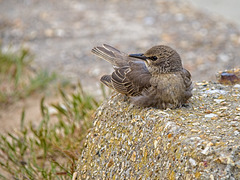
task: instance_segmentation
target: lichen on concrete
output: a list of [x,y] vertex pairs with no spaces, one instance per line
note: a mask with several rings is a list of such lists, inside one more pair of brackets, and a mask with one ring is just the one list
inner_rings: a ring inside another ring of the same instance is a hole
[[78,162],[77,179],[240,179],[240,84],[228,86],[210,82],[200,82],[195,84],[193,92],[193,96],[184,107],[177,109],[172,109],[162,110],[151,108],[139,108],[130,104],[123,95],[118,94],[114,94],[99,107],[95,117],[94,126],[88,135],[84,150]]

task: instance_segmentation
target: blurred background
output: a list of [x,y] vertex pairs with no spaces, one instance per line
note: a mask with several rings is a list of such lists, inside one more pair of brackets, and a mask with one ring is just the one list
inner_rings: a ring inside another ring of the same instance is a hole
[[221,0],[210,0],[212,1],[204,0],[186,0],[189,2],[200,10],[206,11],[209,13],[216,14],[214,15],[222,16],[222,18],[226,18],[227,21],[235,23],[239,26],[240,24],[240,20],[239,22],[240,16],[240,12],[237,10],[240,5],[240,1],[238,0],[231,0],[227,1]]
[[154,45],[161,44],[169,45],[177,50],[182,58],[184,67],[188,69],[192,74],[194,81],[203,80],[215,80],[215,73],[220,70],[233,68],[240,64],[240,53],[239,49],[240,41],[239,21],[240,15],[238,8],[240,5],[240,1],[234,0],[225,1],[223,0],[190,0],[186,1],[182,0],[144,0],[140,1],[134,0],[131,1],[127,0],[88,0],[90,1],[79,0],[0,0],[0,39],[4,50],[9,48],[18,49],[21,47],[28,47],[35,55],[35,67],[40,67],[50,72],[57,72],[72,82],[76,82],[80,80],[84,87],[94,94],[98,94],[99,78],[104,74],[111,73],[111,67],[108,63],[93,56],[90,52],[93,47],[105,43],[109,44],[127,53],[136,53],[145,51]]

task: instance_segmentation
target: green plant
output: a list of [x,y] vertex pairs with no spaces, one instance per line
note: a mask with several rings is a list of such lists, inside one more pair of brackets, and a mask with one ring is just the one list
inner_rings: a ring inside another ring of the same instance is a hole
[[50,74],[46,71],[38,70],[37,73],[31,68],[31,64],[33,59],[33,55],[28,50],[23,48],[16,52],[12,52],[9,50],[4,52],[0,46],[0,104],[5,104],[13,102],[20,98],[24,98],[27,96],[40,89],[44,89],[52,80],[56,79],[56,74]]
[[[65,93],[62,89],[59,90],[63,103],[52,104],[49,108],[44,103],[44,97],[41,101],[41,108],[42,120],[37,124],[30,123],[27,127],[24,122],[25,116],[25,112],[22,113],[21,124],[20,131],[9,133],[5,135],[0,135],[0,164],[5,173],[0,175],[4,180],[11,176],[16,179],[69,179],[72,175],[75,169],[76,161],[80,156],[85,138],[88,131],[92,124],[93,115],[99,104],[95,99],[95,98],[84,93],[80,84],[79,84],[76,92],[69,95]],[[49,109],[53,108],[57,111],[54,113],[50,113]]]

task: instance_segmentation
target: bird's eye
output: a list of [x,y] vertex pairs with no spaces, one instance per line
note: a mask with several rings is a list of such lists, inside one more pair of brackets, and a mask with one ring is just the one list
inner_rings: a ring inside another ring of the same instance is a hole
[[152,61],[156,61],[157,59],[157,57],[155,56],[150,57],[148,58],[152,60]]

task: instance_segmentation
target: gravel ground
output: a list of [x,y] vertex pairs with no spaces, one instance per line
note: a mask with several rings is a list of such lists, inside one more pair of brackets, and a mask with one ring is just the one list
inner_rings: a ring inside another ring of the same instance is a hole
[[0,0],[1,5],[0,8],[1,13],[0,20],[0,36],[4,50],[11,44],[13,49],[17,49],[22,46],[30,48],[36,56],[35,66],[44,68],[50,71],[56,71],[73,82],[80,80],[91,93],[100,93],[95,88],[100,85],[98,80],[101,75],[111,72],[111,66],[107,63],[94,57],[90,52],[92,47],[106,43],[116,47],[128,53],[143,52],[153,45],[160,44],[168,45],[176,49],[181,55],[185,68],[191,71],[194,80],[214,80],[216,71],[228,69],[239,66],[240,58],[240,53],[239,49],[240,41],[240,31],[236,26],[221,19],[199,11],[183,1],[156,0],[150,1],[146,0],[140,1],[135,0],[131,1],[125,0],[121,1],[117,0],[111,0],[107,1],[101,0],[96,1],[62,0]]

